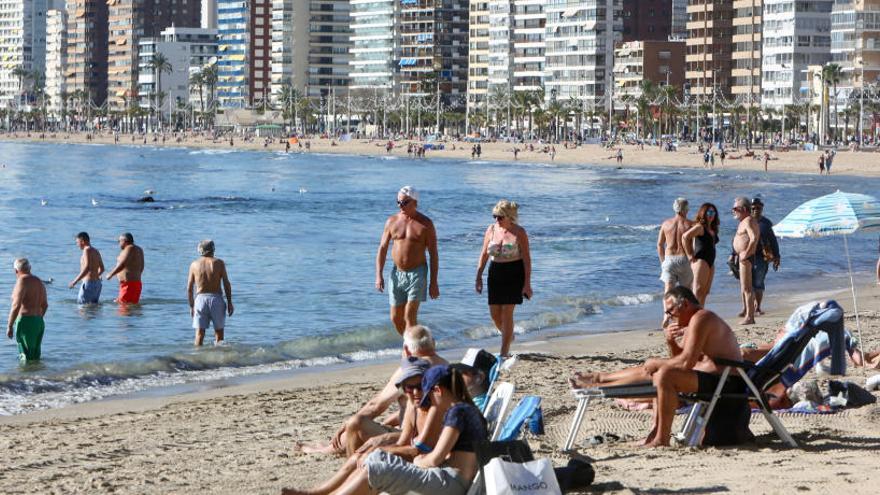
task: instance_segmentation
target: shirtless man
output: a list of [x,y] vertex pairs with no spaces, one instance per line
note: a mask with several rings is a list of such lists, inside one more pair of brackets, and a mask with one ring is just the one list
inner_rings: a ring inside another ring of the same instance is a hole
[[[729,326],[716,314],[701,307],[690,289],[680,286],[666,293],[664,299],[664,310],[666,317],[664,333],[670,358],[649,358],[644,365],[609,373],[576,373],[568,380],[573,388],[585,388],[624,385],[648,381],[652,381],[659,393],[653,408],[656,412],[654,428],[645,443],[652,446],[668,445],[672,422],[678,402],[677,393],[699,392],[713,392],[717,384],[721,371],[712,360],[718,358],[741,361],[742,355],[736,338]],[[730,390],[744,384],[737,379],[724,390]]]
[[732,210],[733,215],[739,222],[733,241],[733,248],[739,259],[741,294],[743,305],[743,311],[738,315],[745,318],[739,323],[743,325],[750,325],[755,323],[754,317],[756,305],[752,276],[755,253],[760,239],[760,230],[757,222],[751,215],[751,201],[745,197],[737,197]]
[[141,276],[144,269],[144,259],[143,250],[134,244],[133,235],[127,232],[119,236],[118,240],[121,251],[117,259],[117,266],[105,277],[108,281],[118,275],[119,285],[120,283],[118,298],[114,301],[120,304],[138,304],[142,289]]
[[98,304],[102,286],[101,277],[105,270],[105,268],[99,251],[90,245],[90,238],[87,232],[79,232],[75,238],[77,246],[82,250],[82,255],[80,260],[81,270],[76,278],[69,284],[69,288],[73,288],[78,282],[82,281],[77,298],[77,303],[81,305],[86,304]]
[[39,360],[41,355],[41,344],[45,326],[43,318],[48,308],[45,286],[39,278],[31,274],[31,267],[29,261],[25,258],[15,259],[14,268],[17,279],[12,294],[12,302],[8,320],[7,337],[11,339],[15,332],[20,362]]
[[[198,346],[202,345],[207,327],[213,323],[215,335],[215,344],[223,342],[226,313],[231,317],[234,311],[232,299],[231,288],[224,261],[214,257],[215,246],[213,240],[202,240],[197,247],[201,257],[190,264],[187,286],[187,294],[193,320],[193,327],[196,331],[194,344]],[[221,290],[221,282],[226,296],[225,304]],[[194,285],[196,295],[194,296]]]
[[673,202],[673,209],[675,216],[664,221],[661,226],[657,243],[657,251],[661,266],[661,274],[660,278],[664,283],[664,293],[677,286],[691,287],[693,280],[693,273],[682,243],[682,235],[692,227],[692,222],[686,218],[689,208],[687,199],[680,197]]
[[[322,444],[305,446],[297,444],[296,449],[308,453],[325,453],[350,455],[370,438],[390,432],[399,415],[390,416],[380,423],[376,419],[390,408],[401,396],[397,384],[405,368],[401,367],[396,369],[382,390],[368,401],[336,431],[329,444]],[[436,343],[429,328],[421,325],[406,328],[403,337],[403,361],[414,359],[426,360],[431,366],[448,363],[436,353]]]
[[[420,303],[426,301],[428,292],[433,300],[439,298],[439,288],[437,280],[439,264],[436,233],[432,220],[417,211],[419,194],[412,186],[405,186],[398,191],[397,200],[400,212],[389,217],[385,225],[376,257],[376,275],[375,288],[382,293],[385,288],[383,273],[389,244],[393,240],[392,251],[393,267],[390,274],[389,298],[391,319],[398,333],[402,335],[405,328],[417,325],[417,315]],[[426,249],[430,257],[430,285],[428,279],[428,266],[426,260]]]

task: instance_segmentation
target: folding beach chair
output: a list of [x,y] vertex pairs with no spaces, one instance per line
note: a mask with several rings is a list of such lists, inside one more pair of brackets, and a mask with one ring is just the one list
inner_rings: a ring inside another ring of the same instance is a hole
[[493,435],[491,440],[503,442],[517,440],[525,424],[533,418],[536,414],[540,414],[541,397],[530,395],[523,397],[501,426],[500,431]]
[[503,382],[498,383],[486,404],[483,414],[487,422],[487,428],[491,435],[490,438],[495,439],[500,432],[509,412],[511,403],[515,388],[513,383]]
[[[832,343],[832,359],[836,362],[841,360],[840,356],[845,352],[844,347],[843,311],[835,301],[826,301],[822,303],[813,303],[798,308],[789,320],[789,324],[796,321],[779,340],[770,352],[756,364],[747,362],[716,359],[715,363],[724,368],[717,387],[712,394],[680,394],[683,400],[695,403],[690,412],[681,431],[676,438],[690,446],[700,445],[709,419],[720,400],[751,400],[757,403],[764,417],[782,441],[793,447],[798,446],[776,415],[770,409],[765,391],[780,381],[790,387],[789,380],[793,378],[794,365],[812,338],[820,331],[826,332]],[[567,452],[573,447],[591,399],[596,398],[634,398],[655,397],[657,390],[650,381],[630,385],[573,390],[578,405],[564,447]],[[722,393],[725,384],[734,370],[745,383],[747,389],[740,393]],[[841,367],[832,363],[832,369]]]

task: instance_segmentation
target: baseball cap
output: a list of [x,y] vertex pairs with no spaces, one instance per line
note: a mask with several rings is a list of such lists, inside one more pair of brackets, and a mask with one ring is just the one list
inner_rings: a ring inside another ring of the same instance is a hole
[[422,376],[426,370],[430,368],[431,364],[427,361],[414,356],[409,356],[402,359],[400,367],[401,372],[395,384],[398,388],[405,381],[415,377]]
[[488,377],[493,366],[497,363],[497,359],[490,353],[482,349],[474,348],[469,348],[460,363],[453,364],[452,367],[456,368],[463,371],[473,373],[481,371]]
[[764,204],[761,198],[762,197],[754,197],[751,202],[753,207],[754,206],[757,205],[764,206]]
[[422,389],[423,395],[419,407],[425,408],[430,406],[430,391],[442,380],[451,375],[451,370],[449,365],[437,365],[428,369],[422,376]]
[[407,185],[402,187],[398,192],[398,194],[408,197],[416,201],[420,200],[419,199],[419,192],[412,186]]

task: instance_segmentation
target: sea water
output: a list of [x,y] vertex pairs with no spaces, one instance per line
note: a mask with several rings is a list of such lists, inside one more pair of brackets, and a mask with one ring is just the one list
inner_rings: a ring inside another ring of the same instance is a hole
[[[762,194],[769,219],[778,220],[801,202],[837,190],[872,193],[880,182],[875,179],[764,174],[756,161],[752,171],[646,169],[460,161],[223,150],[4,143],[0,173],[0,293],[6,297],[14,285],[13,258],[28,256],[36,275],[50,282],[42,362],[19,367],[13,340],[0,346],[0,414],[13,414],[165,386],[395,356],[401,342],[388,319],[388,298],[374,289],[374,262],[385,219],[397,211],[396,191],[407,183],[421,191],[419,209],[435,222],[439,239],[440,299],[423,304],[418,318],[433,329],[441,348],[483,345],[496,352],[499,341],[489,319],[485,297],[474,292],[475,271],[485,228],[492,222],[491,207],[503,197],[520,204],[520,222],[529,233],[533,262],[534,297],[516,310],[519,339],[558,333],[604,332],[659,324],[661,287],[656,249],[659,224],[672,214],[671,204],[678,195],[690,198],[692,214],[703,201],[715,202],[722,216],[721,240],[710,306],[730,317],[736,310],[737,287],[724,265],[735,223],[729,212],[734,196]],[[185,290],[189,263],[197,257],[196,244],[207,237],[216,241],[216,255],[227,262],[236,311],[227,321],[226,346],[195,348]],[[129,230],[146,255],[142,304],[122,310],[112,302],[119,284],[105,281],[101,305],[81,307],[76,304],[76,291],[66,286],[78,274],[80,253],[73,236],[87,230],[109,271],[118,255],[117,236]],[[768,300],[785,287],[822,289],[829,277],[847,272],[840,238],[782,241],[783,269],[768,276]],[[877,237],[863,233],[849,239],[856,271],[872,270],[877,254]],[[137,202],[148,190],[156,202]]]

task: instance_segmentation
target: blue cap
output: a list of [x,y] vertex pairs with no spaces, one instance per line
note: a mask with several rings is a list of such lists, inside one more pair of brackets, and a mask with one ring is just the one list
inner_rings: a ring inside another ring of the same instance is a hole
[[430,368],[431,364],[426,360],[413,356],[410,356],[403,358],[400,367],[401,372],[395,384],[398,388],[402,383],[411,378],[422,376],[426,370]]
[[422,389],[423,395],[419,407],[426,408],[431,405],[430,394],[431,390],[443,379],[451,374],[450,365],[437,365],[430,368],[422,375]]

